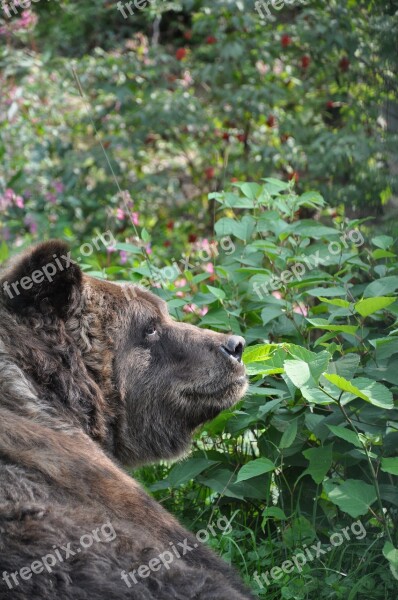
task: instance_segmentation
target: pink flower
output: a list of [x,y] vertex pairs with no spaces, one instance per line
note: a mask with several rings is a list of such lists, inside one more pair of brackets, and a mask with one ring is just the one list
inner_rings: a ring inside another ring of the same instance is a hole
[[116,248],[112,246],[107,246],[106,251],[110,254],[116,252]]
[[62,194],[64,190],[64,186],[62,182],[58,180],[57,179],[54,183],[54,187],[55,191],[59,194]]
[[134,212],[130,213],[131,222],[135,225],[138,226],[139,224],[139,213],[137,212]]
[[18,29],[26,29],[33,25],[33,26],[36,24],[37,20],[37,16],[34,14],[29,10],[24,10],[21,17],[16,24]]
[[308,307],[306,307],[304,303],[299,302],[293,305],[293,312],[301,315],[305,317],[308,315]]
[[181,298],[185,296],[185,293],[182,291],[177,291],[176,294],[176,296]]
[[24,220],[24,224],[28,227],[29,232],[32,234],[36,234],[38,230],[38,226],[36,222],[32,216],[31,215],[27,215]]
[[214,274],[214,267],[213,263],[207,263],[205,266],[205,270],[207,273]]
[[121,221],[123,221],[125,218],[125,214],[123,210],[124,209],[118,208],[116,211],[116,218]]
[[145,247],[146,252],[148,255],[152,254],[152,249],[150,244],[151,243],[147,244],[146,249]]
[[18,208],[23,209],[24,207],[24,200],[22,196],[17,196],[19,195],[15,196],[14,201],[15,204]]
[[7,193],[7,189],[4,194],[5,195],[0,196],[0,210],[5,211],[10,205],[12,200]]
[[255,65],[257,70],[261,75],[265,75],[269,70],[269,66],[262,61],[260,60],[258,60]]
[[122,250],[120,252],[120,262],[122,265],[126,264],[127,260],[128,260],[128,253],[126,251]]
[[279,291],[275,291],[270,294],[274,297],[278,299],[282,299],[282,295]]
[[21,209],[24,208],[24,200],[22,196],[16,194],[11,188],[7,188],[5,191],[3,196],[0,196],[0,210],[5,210],[13,204]]
[[198,307],[194,304],[190,303],[192,304],[187,304],[183,307],[183,311],[187,313],[194,313],[196,312]]
[[179,279],[178,278],[175,282],[175,286],[178,287],[183,287],[187,284],[187,280],[183,278]]
[[53,204],[55,204],[57,200],[57,198],[55,194],[53,193],[49,193],[47,194],[46,195],[46,199]]
[[209,308],[206,306],[202,307],[199,311],[199,315],[201,316],[205,316],[208,312]]

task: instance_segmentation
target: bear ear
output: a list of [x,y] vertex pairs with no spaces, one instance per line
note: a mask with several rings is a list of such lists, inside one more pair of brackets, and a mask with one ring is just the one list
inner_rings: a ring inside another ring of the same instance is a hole
[[16,312],[21,312],[31,308],[44,312],[54,312],[62,318],[68,311],[72,298],[76,298],[77,293],[79,297],[82,285],[82,272],[79,266],[72,260],[68,245],[64,242],[59,240],[52,240],[38,245],[30,249],[21,256],[16,258],[11,266],[3,275],[0,282],[0,289],[7,305]]

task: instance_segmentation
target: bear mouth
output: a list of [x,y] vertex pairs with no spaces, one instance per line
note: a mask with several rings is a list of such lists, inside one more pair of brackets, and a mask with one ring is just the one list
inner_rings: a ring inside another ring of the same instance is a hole
[[220,403],[227,407],[232,405],[239,401],[243,397],[248,385],[248,380],[246,375],[241,375],[236,377],[221,385],[219,381],[217,386],[209,384],[205,387],[189,391],[186,395],[193,400],[206,400],[213,403]]

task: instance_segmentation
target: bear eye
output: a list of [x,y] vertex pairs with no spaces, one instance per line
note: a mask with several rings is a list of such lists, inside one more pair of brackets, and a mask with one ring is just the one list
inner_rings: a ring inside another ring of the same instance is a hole
[[145,335],[149,337],[152,336],[153,336],[157,333],[157,329],[155,325],[151,324],[153,325],[148,326],[146,330],[145,331]]

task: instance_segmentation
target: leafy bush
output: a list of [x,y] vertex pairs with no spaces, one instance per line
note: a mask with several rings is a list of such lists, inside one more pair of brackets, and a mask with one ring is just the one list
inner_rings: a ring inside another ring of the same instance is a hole
[[[312,191],[296,196],[290,184],[267,178],[263,184],[235,183],[233,191],[212,194],[220,209],[215,228],[220,242],[213,254],[218,254],[213,275],[189,270],[165,281],[157,292],[169,300],[170,309],[177,315],[179,306],[188,306],[193,319],[207,308],[200,325],[244,335],[250,343],[243,356],[251,379],[249,393],[237,411],[226,411],[199,432],[192,457],[168,469],[163,465],[148,479],[147,469],[139,475],[161,499],[167,490],[166,504],[190,523],[201,522],[215,509],[234,518],[234,531],[225,543],[225,553],[238,563],[249,580],[255,572],[264,573],[290,556],[285,554],[319,539],[326,549],[329,535],[360,520],[366,532],[365,543],[351,539],[316,565],[274,581],[263,597],[288,598],[333,598],[391,598],[397,574],[398,494],[398,410],[393,398],[398,388],[398,332],[396,328],[398,275],[391,237],[384,235],[372,236],[362,223],[335,216],[331,225],[321,195]],[[312,211],[312,218],[298,218],[305,211]],[[391,577],[386,576],[387,557],[390,561]],[[185,296],[179,300],[174,297],[177,289]],[[325,580],[313,575],[323,569]]]

